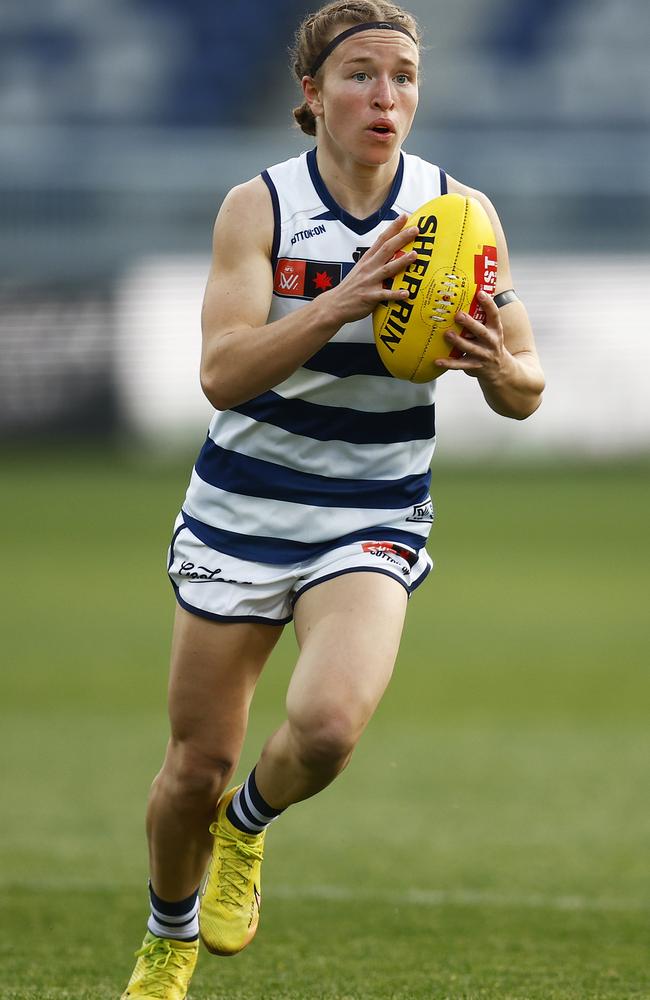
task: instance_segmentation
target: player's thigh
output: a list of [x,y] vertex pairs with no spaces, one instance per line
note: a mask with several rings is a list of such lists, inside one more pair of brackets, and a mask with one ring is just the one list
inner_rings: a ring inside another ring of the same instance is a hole
[[321,720],[337,720],[358,736],[377,706],[389,682],[398,652],[407,604],[407,592],[397,580],[383,573],[355,572],[342,575],[312,587],[301,595],[295,606],[295,625],[300,655],[288,689],[287,706],[290,720],[318,726]]
[[195,615],[177,605],[173,633],[168,701],[172,741],[191,743],[196,749],[210,755],[229,751],[238,754],[244,736],[250,703],[260,674],[282,631],[282,627],[249,622],[221,623]]

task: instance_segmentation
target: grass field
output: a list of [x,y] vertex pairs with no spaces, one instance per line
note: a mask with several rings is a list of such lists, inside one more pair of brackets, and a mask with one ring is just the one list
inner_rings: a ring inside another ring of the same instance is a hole
[[[394,682],[347,772],[321,796],[286,813],[269,835],[261,931],[249,950],[229,962],[202,955],[191,993],[193,1000],[623,1000],[649,998],[648,929],[650,918],[649,704],[650,698],[646,550],[650,471],[639,465],[480,467],[442,466],[433,477],[438,513],[430,547],[437,570],[413,600]],[[0,855],[2,924],[0,998],[15,1000],[117,1000],[144,930],[146,862],[142,829],[145,794],[166,742],[165,686],[172,599],[164,574],[165,548],[191,463],[137,466],[134,457],[97,454],[1,455],[3,524],[1,721],[4,757]],[[266,732],[282,718],[282,697],[296,647],[288,629],[259,687],[241,773],[252,764]]]

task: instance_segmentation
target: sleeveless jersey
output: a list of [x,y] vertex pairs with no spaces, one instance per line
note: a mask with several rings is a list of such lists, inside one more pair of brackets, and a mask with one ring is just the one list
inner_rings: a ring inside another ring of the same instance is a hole
[[[216,411],[192,474],[182,513],[186,524],[205,544],[238,558],[271,563],[299,562],[348,542],[374,539],[398,542],[419,550],[425,543],[432,519],[429,467],[435,443],[434,382],[418,385],[392,377],[382,364],[375,347],[370,317],[344,325],[330,341],[281,384],[227,411]],[[411,213],[427,200],[447,192],[445,171],[415,156],[402,153],[393,185],[381,209],[363,221],[351,216],[336,203],[320,177],[315,149],[262,172],[271,196],[275,220],[272,256],[274,287],[268,322],[280,319],[341,282],[389,223],[402,212]]]

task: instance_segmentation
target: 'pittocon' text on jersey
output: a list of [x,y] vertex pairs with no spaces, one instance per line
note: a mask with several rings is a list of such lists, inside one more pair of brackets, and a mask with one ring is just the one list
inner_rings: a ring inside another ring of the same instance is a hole
[[[435,382],[418,385],[393,378],[384,368],[374,345],[371,317],[344,325],[330,342],[280,385],[227,411],[216,411],[192,475],[182,512],[187,525],[204,543],[239,558],[274,563],[301,561],[344,542],[373,538],[399,542],[420,550],[430,530],[429,471],[435,440],[434,401]],[[385,205],[365,221],[350,216],[332,199],[319,174],[315,150],[267,169],[262,175],[271,193],[275,219],[273,252],[274,290],[268,322],[278,320],[339,283],[392,220],[446,191],[446,177],[441,168],[404,153]]]

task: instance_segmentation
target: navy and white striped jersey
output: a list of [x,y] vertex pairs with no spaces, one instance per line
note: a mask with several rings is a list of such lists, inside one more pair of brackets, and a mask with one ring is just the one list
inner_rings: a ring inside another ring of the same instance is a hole
[[[432,518],[429,468],[435,442],[434,383],[417,385],[393,378],[382,365],[374,343],[371,317],[343,326],[330,342],[280,385],[227,411],[216,411],[192,475],[182,512],[187,525],[203,542],[232,556],[267,563],[299,562],[351,541],[373,539],[401,542],[419,551],[426,541]],[[262,175],[272,197],[275,222],[273,249],[274,291],[268,321],[276,321],[339,283],[392,220],[446,191],[446,176],[440,168],[403,152],[393,185],[381,209],[363,221],[350,216],[333,199],[320,176],[315,149],[267,169]]]

